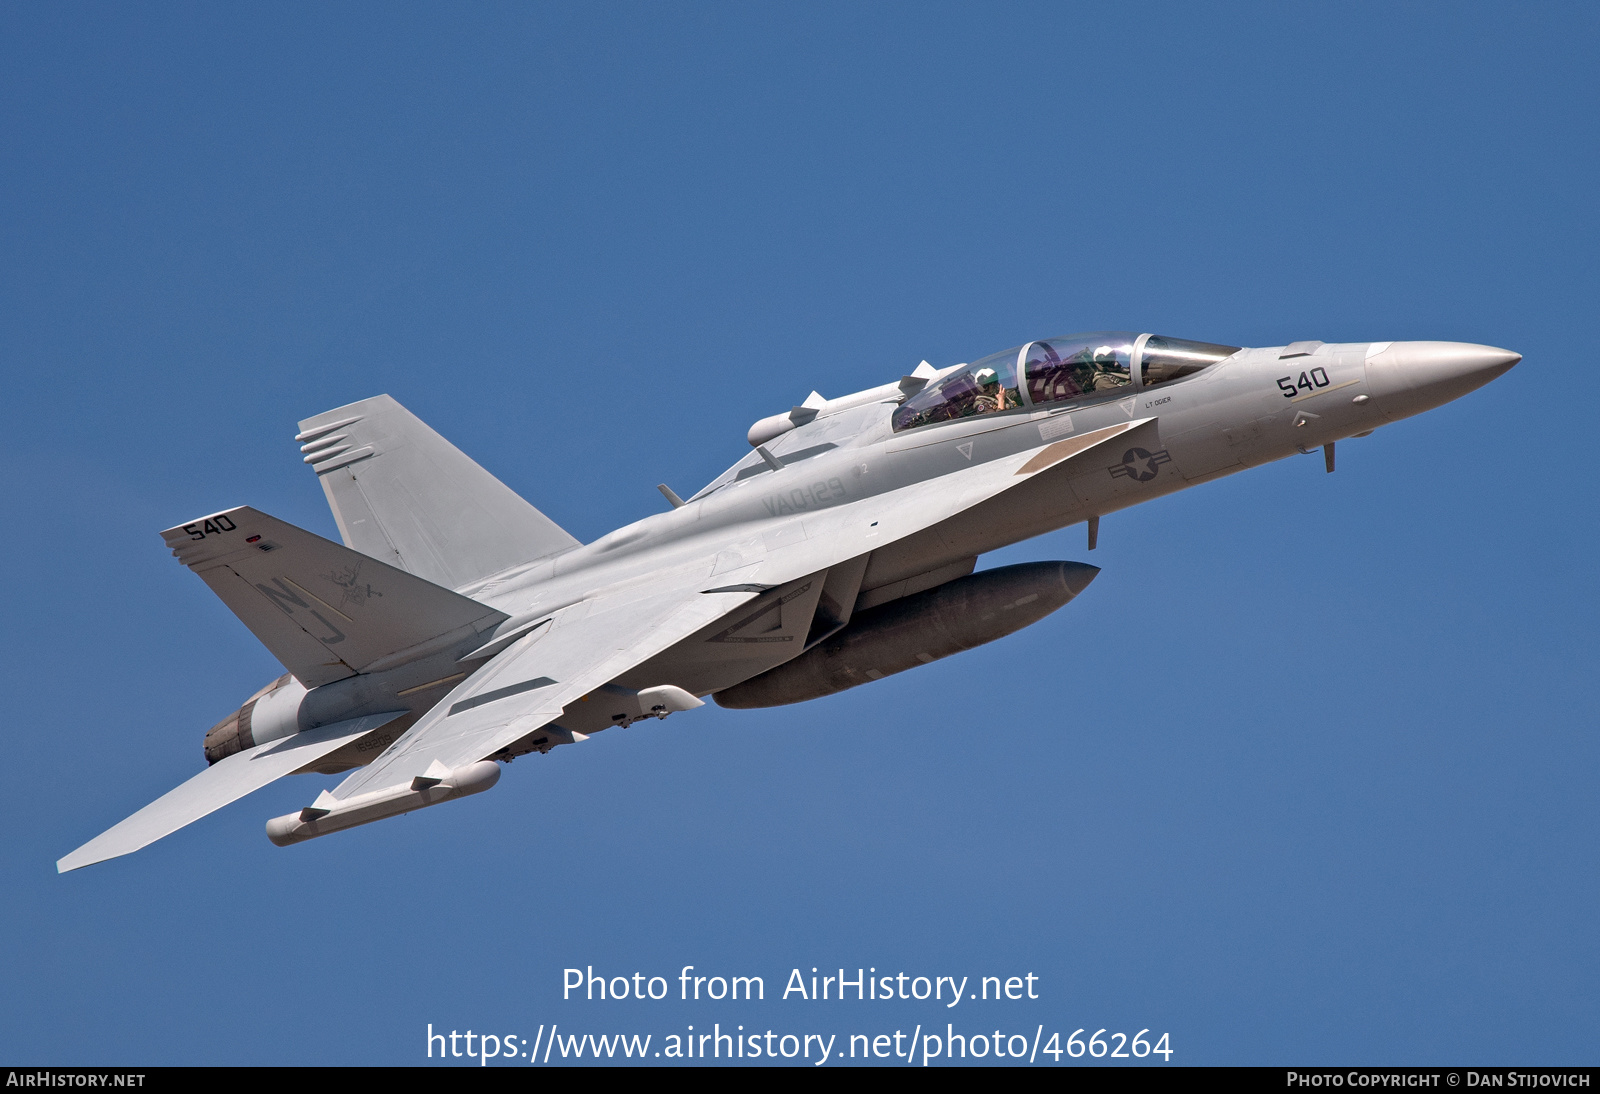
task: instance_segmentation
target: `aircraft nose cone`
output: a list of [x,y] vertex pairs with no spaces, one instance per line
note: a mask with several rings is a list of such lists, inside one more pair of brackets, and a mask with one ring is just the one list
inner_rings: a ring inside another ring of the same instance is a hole
[[1404,373],[1410,387],[1415,388],[1471,381],[1471,387],[1480,386],[1505,372],[1522,359],[1520,354],[1499,348],[1475,344],[1427,341],[1394,343],[1389,351],[1398,368]]
[[1520,354],[1500,348],[1476,344],[1432,341],[1392,342],[1387,348],[1367,359],[1366,368],[1369,391],[1393,416],[1406,416],[1457,398],[1487,383],[1507,371],[1522,359]]
[[1099,567],[1081,563],[1071,562],[1061,562],[1061,579],[1073,598],[1081,593],[1100,572]]

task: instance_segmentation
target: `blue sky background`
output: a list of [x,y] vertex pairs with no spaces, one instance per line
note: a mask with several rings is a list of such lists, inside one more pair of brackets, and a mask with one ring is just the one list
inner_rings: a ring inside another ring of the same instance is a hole
[[[0,1063],[418,1063],[435,1028],[670,1034],[686,1027],[872,1034],[954,1021],[959,1032],[1169,1031],[1177,1063],[1597,1063],[1596,575],[1595,570],[1596,8],[1586,5],[877,5],[11,5],[0,11],[0,366],[10,427],[0,439],[8,787],[0,811]],[[262,821],[310,801],[319,780],[287,780],[133,856],[58,878],[53,860],[198,770],[202,732],[280,670],[269,654],[159,542],[158,528],[241,503],[336,537],[322,494],[290,441],[298,418],[387,391],[584,541],[661,507],[657,481],[688,494],[741,455],[748,424],[817,390],[833,396],[1042,336],[1109,327],[1240,344],[1439,338],[1509,346],[1527,359],[1484,391],[1340,448],[1339,473],[1293,458],[1106,518],[1095,556],[1072,528],[981,560],[1092,559],[1104,572],[1078,601],[1035,627],[960,657],[798,708],[690,713],[516,764],[491,794],[283,851],[266,842]],[[1041,1000],[963,1005],[776,1002],[791,967],[1040,977]],[[673,976],[684,966],[767,978],[765,1004],[561,1002],[563,967]]]

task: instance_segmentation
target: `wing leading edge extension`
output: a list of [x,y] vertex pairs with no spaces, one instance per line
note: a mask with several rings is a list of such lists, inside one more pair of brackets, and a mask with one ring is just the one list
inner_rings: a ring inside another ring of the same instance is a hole
[[1081,472],[1088,457],[1119,437],[1130,442],[1138,439],[1140,430],[1153,430],[1158,419],[1151,417],[1126,422],[1026,450],[882,495],[795,518],[805,532],[783,548],[768,553],[759,564],[738,571],[741,579],[773,586],[792,581],[868,551],[876,551],[970,513],[1012,491],[1051,475],[1064,481]]

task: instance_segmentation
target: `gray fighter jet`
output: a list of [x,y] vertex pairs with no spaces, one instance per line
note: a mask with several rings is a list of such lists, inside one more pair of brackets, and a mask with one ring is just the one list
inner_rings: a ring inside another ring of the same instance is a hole
[[210,514],[161,533],[177,558],[197,573],[288,670],[204,735],[206,770],[57,862],[62,872],[131,852],[288,773],[351,773],[300,811],[268,821],[267,836],[281,846],[490,789],[504,761],[714,701],[736,709],[796,703],[876,680],[999,638],[1050,614],[1085,589],[1098,568],[1074,562],[1040,562],[973,572],[983,553],[1082,521],[1092,551],[1102,515],[1252,466],[1320,448],[1332,472],[1336,442],[1450,401],[1505,373],[1521,356],[1499,348],[1450,342],[1297,343],[1256,350],[1129,332],[1095,332],[1037,341],[947,369],[923,364],[897,381],[832,400],[818,396],[750,427],[751,452],[686,501],[661,485],[670,508],[583,545],[386,395],[308,418],[295,440],[321,482],[343,539],[342,546],[245,506]]

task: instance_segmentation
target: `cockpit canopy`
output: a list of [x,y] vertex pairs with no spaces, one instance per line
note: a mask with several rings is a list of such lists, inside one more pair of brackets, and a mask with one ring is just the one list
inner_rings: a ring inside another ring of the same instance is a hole
[[1127,332],[1098,332],[1063,337],[1029,344],[1018,357],[1024,359],[1024,372],[1031,401],[1036,404],[1069,400],[1126,387],[1132,383],[1131,360],[1137,335]]
[[1140,357],[1141,386],[1147,388],[1191,375],[1238,353],[1241,348],[1151,335],[1145,340]]
[[1042,406],[1097,399],[1127,390],[1152,387],[1193,374],[1238,352],[1239,348],[1122,331],[1076,334],[1035,342],[986,357],[945,376],[906,401],[891,417],[894,431],[1026,406]]

